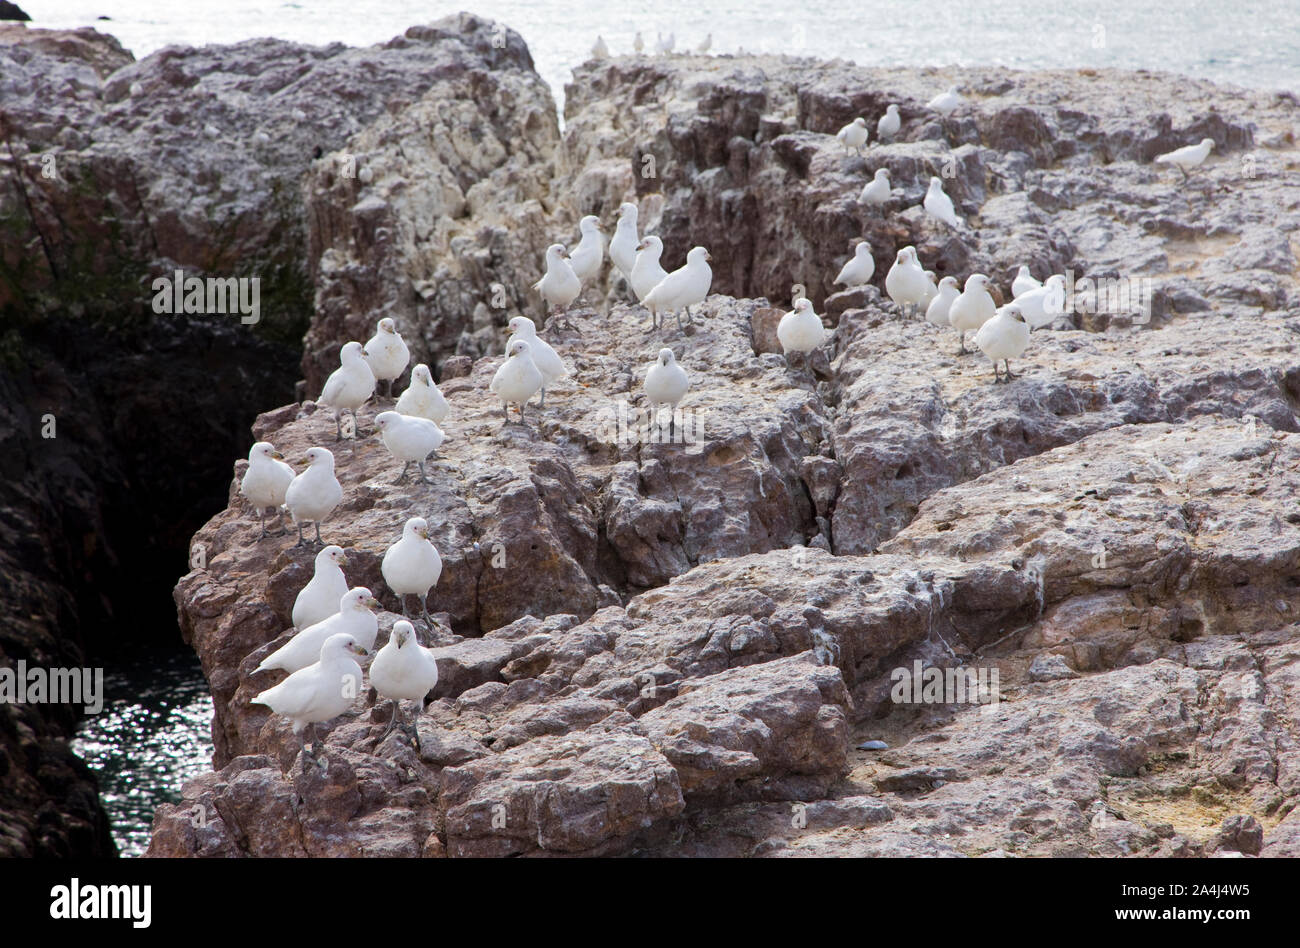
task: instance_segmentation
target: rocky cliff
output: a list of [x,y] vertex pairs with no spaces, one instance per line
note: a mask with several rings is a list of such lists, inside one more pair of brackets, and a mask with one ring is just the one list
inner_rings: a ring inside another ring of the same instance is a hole
[[[328,733],[329,771],[306,767],[287,725],[248,700],[275,679],[251,671],[281,641],[310,556],[260,541],[238,496],[196,536],[209,560],[175,589],[184,632],[202,658],[216,697],[217,769],[156,817],[153,855],[336,854],[1115,855],[1300,854],[1296,591],[1300,576],[1297,317],[1295,100],[1152,74],[861,69],[768,57],[675,57],[591,62],[574,72],[562,135],[543,113],[535,78],[509,72],[479,79],[476,115],[451,84],[363,131],[346,145],[372,173],[343,181],[323,164],[307,180],[318,309],[303,360],[310,380],[322,377],[342,340],[363,337],[379,314],[397,315],[442,377],[453,412],[430,486],[391,486],[397,467],[373,436],[338,448],[345,499],[324,534],[350,550],[348,575],[384,600],[380,642],[396,616],[377,564],[409,514],[428,517],[447,565],[434,597],[441,681],[419,724],[420,752],[395,735],[376,745],[388,712],[364,699]],[[486,385],[500,359],[493,352],[509,315],[540,313],[528,291],[546,242],[572,239],[582,213],[611,217],[630,198],[674,265],[698,242],[715,257],[714,292],[695,332],[645,334],[645,312],[623,303],[615,279],[552,340],[576,371],[550,395],[534,429],[504,425]],[[955,356],[955,334],[900,319],[874,287],[836,295],[829,281],[859,235],[872,241],[879,285],[897,248],[911,243],[939,275],[984,270],[1007,289],[1015,267],[1150,279],[1149,310],[1083,299],[1067,330],[1035,333],[1016,383],[995,387],[982,356]],[[638,440],[643,366],[668,343],[694,378],[686,403],[690,444]],[[774,349],[773,328],[794,283],[803,284],[834,332],[810,373],[790,370]],[[997,670],[1000,700],[993,705],[893,701],[898,669]],[[264,414],[253,429],[293,457],[331,438],[332,422],[309,401]],[[878,115],[889,101],[902,105],[901,140],[846,157],[832,133],[857,114]],[[1153,155],[1209,135],[1220,155],[1189,185],[1149,163]],[[931,174],[941,174],[967,225],[945,232],[916,208]],[[876,167],[888,167],[897,191],[884,213],[854,201]],[[922,102],[955,81],[972,106],[940,120]]]

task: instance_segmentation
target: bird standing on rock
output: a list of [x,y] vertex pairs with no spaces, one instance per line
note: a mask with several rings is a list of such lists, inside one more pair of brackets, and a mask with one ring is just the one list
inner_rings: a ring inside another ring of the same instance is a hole
[[795,301],[793,310],[784,314],[778,324],[777,335],[788,364],[792,353],[804,354],[806,367],[810,368],[807,354],[824,344],[826,332],[820,317],[815,313],[811,301],[804,296]]
[[859,196],[859,202],[874,205],[885,205],[890,199],[892,191],[888,170],[882,167],[876,170],[872,181],[865,185]]
[[1189,172],[1200,166],[1208,157],[1214,146],[1214,140],[1210,138],[1204,138],[1201,142],[1195,145],[1183,147],[1156,157],[1154,162],[1164,164],[1172,164],[1182,172],[1184,181],[1189,177]]
[[846,154],[851,150],[861,154],[862,147],[866,145],[869,137],[869,130],[864,118],[858,117],[837,132],[836,137],[844,147]]
[[914,247],[903,247],[897,252],[895,261],[886,276],[885,287],[887,295],[903,310],[904,306],[913,314],[927,297],[930,290],[930,284],[920,263]]
[[394,484],[401,484],[406,480],[410,464],[417,463],[420,473],[420,483],[433,484],[425,469],[425,460],[436,451],[445,438],[445,434],[437,424],[425,418],[405,415],[395,411],[385,411],[375,418],[383,442],[393,456],[404,463],[403,470]]
[[901,120],[898,106],[894,104],[889,104],[886,110],[886,114],[880,118],[877,125],[878,140],[891,139],[901,130]]
[[385,397],[391,397],[393,382],[401,376],[409,363],[410,355],[409,349],[396,329],[393,319],[385,317],[378,322],[376,334],[368,341],[363,349],[364,357],[376,380],[386,382]]
[[938,177],[932,176],[930,180],[928,190],[923,202],[924,211],[931,217],[942,222],[951,228],[956,228],[959,223],[951,198],[944,192],[942,183]]
[[[647,235],[638,245],[635,261],[629,278],[632,289],[639,302],[644,304],[651,291],[669,275],[661,266],[660,261],[663,249],[662,242],[657,236]],[[652,330],[658,327],[656,317],[652,310]]]
[[856,245],[853,257],[843,265],[833,283],[852,287],[868,284],[874,274],[875,266],[870,245],[864,240]]
[[265,526],[265,508],[276,508],[281,524],[281,536],[287,531],[283,519],[283,505],[288,487],[295,477],[294,469],[282,460],[283,456],[268,442],[256,442],[250,450],[248,458],[249,466],[240,483],[240,491],[258,511],[261,524],[260,540],[269,536]]
[[296,597],[292,611],[292,623],[296,629],[301,630],[313,625],[338,612],[341,598],[350,590],[341,567],[346,563],[345,551],[337,545],[330,545],[323,548],[315,557],[313,577]]
[[1014,300],[1031,291],[1039,289],[1044,285],[1032,276],[1028,266],[1020,265],[1012,284],[1012,296]]
[[609,244],[609,254],[612,262],[631,286],[632,274],[638,252],[640,241],[637,230],[638,222],[638,205],[625,201],[620,208],[614,235]]
[[657,319],[659,312],[666,309],[673,312],[681,332],[680,310],[685,310],[688,325],[692,325],[690,306],[703,302],[707,297],[712,283],[712,271],[708,263],[711,258],[706,248],[697,246],[688,251],[686,264],[666,276],[649,294],[643,302],[651,312],[653,319]]
[[[976,334],[975,341],[980,350],[993,362],[995,370],[995,383],[1002,381],[1010,382],[1014,377],[1009,370],[1009,358],[1019,358],[1027,347],[1030,335],[1030,329],[1018,304],[1014,302],[1004,306],[990,319],[981,326]],[[1000,379],[998,373],[998,360],[1003,361],[1005,366],[1005,379]]]
[[373,647],[378,627],[375,612],[380,605],[366,587],[355,587],[341,597],[337,612],[323,620],[297,632],[289,641],[263,660],[254,672],[279,669],[292,673],[306,667],[317,659],[322,646],[333,634],[346,633],[367,650]]
[[942,327],[949,326],[949,313],[952,302],[961,294],[955,277],[946,276],[939,281],[936,295],[927,306],[925,315],[926,321],[934,325]]
[[[568,376],[568,368],[553,347],[537,336],[535,324],[528,317],[518,316],[512,318],[507,325],[507,334],[528,343],[530,355],[534,364],[543,376],[543,383],[538,407],[543,409],[546,387]],[[507,342],[507,353],[510,348]]]
[[959,353],[967,352],[964,344],[965,332],[976,331],[995,315],[996,307],[992,298],[988,291],[988,276],[976,273],[968,277],[963,291],[951,305],[949,311],[949,323],[959,332]]
[[294,734],[299,736],[308,725],[312,728],[311,750],[307,751],[305,739],[303,752],[325,770],[328,761],[318,756],[319,748],[314,725],[334,718],[346,712],[360,692],[363,672],[353,656],[364,656],[369,653],[350,634],[338,633],[326,639],[319,649],[316,661],[296,671],[280,683],[258,694],[250,703],[266,705],[274,712],[291,720]]
[[927,103],[927,107],[936,112],[945,116],[949,115],[963,104],[965,100],[958,92],[957,86],[949,86],[948,90],[935,96]]
[[509,423],[508,406],[513,403],[519,406],[520,422],[526,424],[524,420],[524,408],[528,400],[539,391],[545,379],[531,357],[529,344],[522,339],[514,339],[508,344],[506,361],[496,370],[489,389],[502,400],[503,415],[507,424]]
[[606,59],[610,57],[610,51],[602,36],[598,34],[596,41],[591,50],[591,56],[595,59]]
[[[408,620],[398,620],[394,625],[387,644],[377,653],[369,669],[370,681],[378,694],[392,702],[390,723],[376,744],[381,744],[399,724],[401,700],[422,701],[438,682],[438,666],[432,652],[419,644],[414,627]],[[413,721],[409,732],[416,750],[420,748],[418,730]]]
[[579,225],[581,235],[579,243],[569,258],[571,268],[583,287],[596,281],[600,274],[604,257],[604,238],[599,226],[599,219],[592,214],[582,218]]
[[545,256],[545,274],[532,288],[540,293],[551,312],[557,306],[561,311],[569,306],[578,296],[581,291],[581,283],[569,262],[564,245],[556,243],[549,246]]
[[381,563],[381,572],[388,587],[398,596],[403,615],[407,616],[405,601],[407,594],[419,597],[423,617],[432,629],[432,619],[427,610],[427,593],[438,583],[442,570],[442,560],[436,548],[430,540],[427,522],[423,517],[413,517],[406,520],[401,538],[388,548]]
[[346,411],[352,415],[354,434],[360,433],[355,412],[374,394],[376,383],[375,375],[366,360],[366,351],[359,342],[351,341],[343,346],[340,353],[340,367],[329,376],[317,401],[318,404],[333,408],[336,422],[336,441],[342,441],[341,414]]
[[677,362],[673,351],[669,348],[662,348],[657,357],[648,367],[644,383],[644,389],[652,411],[657,411],[658,407],[665,404],[670,405],[670,433],[675,423],[672,417],[678,404],[689,389],[690,381],[685,371]]
[[449,412],[449,404],[434,381],[427,365],[420,363],[412,371],[410,384],[396,403],[395,410],[403,414],[425,418],[441,426]]
[[306,454],[308,467],[293,479],[286,491],[285,504],[299,531],[299,541],[294,547],[307,547],[302,528],[303,522],[311,522],[315,525],[317,543],[322,545],[319,524],[342,501],[342,488],[335,474],[335,463],[333,454],[327,448],[313,447]]

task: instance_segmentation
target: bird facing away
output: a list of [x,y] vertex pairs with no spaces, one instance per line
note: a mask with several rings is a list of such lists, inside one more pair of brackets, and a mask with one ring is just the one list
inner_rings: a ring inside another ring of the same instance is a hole
[[420,482],[426,484],[435,483],[426,475],[425,460],[435,452],[445,438],[445,434],[436,423],[421,417],[404,415],[395,411],[385,411],[376,416],[376,424],[384,444],[396,459],[404,462],[403,470],[394,484],[400,484],[405,481],[411,464],[416,463],[420,472]]
[[[430,650],[420,645],[413,624],[406,620],[399,620],[394,623],[388,642],[376,655],[369,669],[370,681],[379,695],[392,701],[390,723],[377,742],[380,745],[399,724],[401,700],[413,700],[421,702],[436,685],[439,677],[437,662]],[[419,750],[418,732],[413,722],[409,730],[403,727],[411,736],[413,744]]]
[[294,628],[301,630],[318,623],[338,612],[341,598],[347,594],[349,587],[341,567],[346,563],[345,551],[337,545],[325,546],[315,557],[313,576],[296,597],[292,612],[292,621]]
[[597,38],[591,50],[591,56],[595,59],[606,59],[610,57],[610,51],[602,36],[598,34]]
[[286,643],[262,661],[255,669],[255,673],[273,669],[280,669],[292,673],[306,667],[317,659],[323,644],[334,634],[346,633],[365,649],[371,648],[377,635],[377,618],[373,611],[379,609],[379,604],[366,587],[354,587],[341,597],[338,611],[317,623],[300,630]]
[[285,504],[299,531],[298,547],[307,546],[302,528],[304,522],[311,522],[315,525],[317,543],[323,545],[320,534],[320,523],[342,501],[342,488],[335,474],[335,463],[333,454],[327,448],[313,447],[306,454],[307,468],[293,479],[286,491]]
[[376,334],[367,342],[363,350],[365,359],[376,380],[385,382],[385,397],[391,397],[393,383],[405,371],[410,359],[409,349],[397,330],[393,319],[385,317],[378,322]]
[[570,263],[564,245],[556,243],[549,246],[545,255],[545,274],[532,288],[538,291],[546,302],[549,310],[557,307],[563,309],[570,305],[578,296],[581,290],[581,284]]
[[346,411],[352,415],[354,428],[359,435],[356,412],[374,393],[376,382],[375,377],[365,358],[367,352],[359,342],[350,341],[343,346],[340,353],[340,366],[327,379],[316,403],[333,408],[336,422],[336,440],[342,440],[341,415]]
[[420,363],[412,370],[410,383],[396,403],[395,410],[403,414],[425,418],[441,426],[449,413],[449,404],[432,378],[431,372],[427,365]]
[[636,204],[626,202],[621,205],[614,235],[609,244],[609,256],[614,265],[630,283],[640,241],[638,234],[638,210]]
[[784,314],[778,324],[777,335],[788,363],[792,354],[797,353],[804,355],[805,366],[810,366],[808,354],[823,344],[826,333],[820,317],[815,313],[811,301],[804,296],[795,301],[793,310]]
[[914,315],[916,311],[929,294],[931,286],[923,268],[921,267],[914,248],[909,246],[902,248],[897,252],[895,261],[886,275],[885,285],[886,293],[899,307]]
[[964,339],[966,332],[977,330],[995,314],[996,308],[993,300],[987,289],[989,280],[986,275],[976,273],[968,277],[963,291],[951,305],[949,311],[949,324],[959,332],[959,353],[965,353]]
[[865,118],[859,117],[844,126],[837,132],[836,137],[844,147],[846,153],[852,150],[861,153],[862,147],[866,145],[869,137],[869,131]]
[[710,255],[705,248],[697,246],[688,251],[686,265],[668,274],[649,294],[643,302],[656,319],[660,311],[667,310],[673,312],[681,332],[680,310],[685,310],[688,325],[692,324],[690,306],[703,302],[707,298],[712,280],[712,271],[709,265]]
[[859,202],[874,205],[884,205],[889,201],[892,191],[888,170],[882,167],[876,170],[872,181],[866,184],[859,196]]
[[599,226],[599,219],[593,215],[587,215],[581,219],[579,226],[581,235],[578,245],[570,255],[569,262],[574,273],[581,283],[585,286],[597,280],[600,274],[604,257],[604,237]]
[[1014,299],[1022,314],[1024,320],[1031,330],[1043,328],[1050,325],[1065,313],[1065,279],[1063,275],[1057,274],[1049,277],[1041,287],[1022,294]]
[[880,118],[877,124],[877,140],[891,139],[901,130],[901,120],[897,104],[891,104],[887,107],[885,115]]
[[430,589],[436,585],[442,572],[442,559],[429,537],[427,521],[419,516],[407,519],[400,539],[388,548],[381,563],[381,572],[387,585],[398,596],[404,617],[409,615],[406,610],[406,595],[416,595],[420,601],[423,617],[432,629],[432,619],[428,612],[427,597]]
[[1013,300],[1031,291],[1042,288],[1042,283],[1032,276],[1028,266],[1020,265],[1012,284],[1012,294]]
[[1208,157],[1214,146],[1214,140],[1210,138],[1204,138],[1199,144],[1183,147],[1156,157],[1154,162],[1164,164],[1172,164],[1182,172],[1185,181],[1189,177],[1189,172],[1200,166]]
[[544,378],[531,357],[529,344],[521,339],[514,339],[509,343],[506,361],[498,368],[490,384],[490,390],[501,399],[505,421],[509,423],[508,405],[515,404],[519,405],[520,422],[524,424],[524,408],[528,400],[539,391],[544,382]]
[[928,190],[923,202],[924,211],[930,216],[953,228],[958,227],[959,219],[956,214],[952,200],[943,190],[942,183],[938,177],[932,176],[930,180]]
[[240,492],[258,511],[261,527],[259,540],[269,536],[265,526],[265,508],[273,508],[277,511],[281,525],[281,536],[287,531],[283,519],[282,507],[288,487],[296,475],[294,470],[282,460],[283,456],[271,443],[262,441],[253,445],[248,455],[249,466],[240,483]]
[[[535,324],[528,317],[519,316],[511,318],[507,326],[507,334],[528,343],[530,355],[534,364],[543,376],[539,408],[544,407],[546,387],[564,378],[569,374],[567,367],[557,352],[548,343],[537,336]],[[509,340],[507,346],[507,354],[509,349]]]
[[870,245],[864,240],[856,245],[853,257],[845,263],[834,280],[834,284],[842,284],[848,287],[864,285],[869,283],[874,273],[875,267]]
[[348,633],[336,633],[323,642],[314,662],[292,673],[285,680],[255,696],[250,703],[266,705],[275,713],[291,719],[294,735],[301,734],[306,726],[312,726],[312,750],[308,751],[304,740],[303,754],[313,759],[324,769],[328,762],[318,758],[318,743],[315,737],[315,724],[330,720],[347,711],[361,690],[362,674],[355,656],[366,656],[369,652]]
[[[1014,377],[1009,369],[1009,358],[1020,358],[1029,343],[1030,330],[1017,303],[1013,302],[1000,308],[993,317],[983,324],[976,333],[975,342],[979,349],[993,362],[995,370],[995,383],[1002,381],[1010,382]],[[997,363],[1002,360],[1006,368],[1004,380],[999,378]]]
[[927,322],[937,326],[944,327],[949,326],[949,311],[952,303],[961,294],[956,278],[951,276],[946,276],[939,281],[936,295],[927,306],[925,316]]

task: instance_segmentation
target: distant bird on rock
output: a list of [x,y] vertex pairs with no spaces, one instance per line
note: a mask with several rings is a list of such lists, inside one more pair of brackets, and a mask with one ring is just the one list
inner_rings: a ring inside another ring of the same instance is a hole
[[385,382],[385,397],[391,397],[393,382],[402,375],[409,363],[410,357],[409,349],[396,329],[394,319],[386,317],[378,321],[377,332],[366,344],[363,350],[365,360],[376,380]]
[[959,223],[951,198],[944,192],[941,180],[933,175],[930,179],[928,190],[923,202],[924,211],[931,217],[942,222],[952,228],[956,228]]
[[874,273],[875,267],[870,245],[864,240],[857,244],[853,257],[845,263],[832,283],[851,287],[869,284]]
[[712,271],[709,264],[711,258],[706,248],[697,246],[688,251],[686,265],[668,274],[650,293],[643,302],[656,318],[659,312],[666,310],[673,312],[681,332],[680,311],[685,310],[688,325],[692,324],[690,306],[701,303],[707,298],[712,282]]
[[505,422],[509,423],[508,405],[518,404],[521,423],[526,423],[524,419],[524,408],[529,399],[540,390],[545,379],[531,357],[529,344],[522,339],[512,339],[508,347],[506,360],[497,370],[490,384],[490,390],[501,399]]
[[874,205],[884,205],[891,199],[892,191],[888,170],[882,167],[876,170],[872,181],[866,184],[859,196],[859,202]]
[[359,434],[356,412],[374,393],[376,382],[374,374],[366,360],[366,351],[359,342],[351,341],[343,345],[340,355],[340,366],[327,379],[317,400],[318,404],[333,408],[336,422],[336,440],[342,440],[341,415],[346,412],[352,415],[354,434]]
[[[1000,308],[994,316],[982,325],[976,334],[975,341],[980,350],[993,362],[995,370],[995,381],[1010,381],[1015,377],[1010,373],[1009,358],[1020,358],[1029,343],[1030,330],[1017,303],[1013,302]],[[1000,379],[998,373],[998,363],[1001,359],[1005,366],[1005,379]]]
[[307,546],[303,533],[303,523],[312,522],[315,527],[317,543],[323,545],[320,533],[320,522],[327,517],[342,500],[342,488],[335,474],[335,463],[333,454],[327,449],[313,446],[306,454],[308,467],[296,476],[286,490],[285,505],[299,531],[299,541],[295,547]]
[[1163,164],[1172,164],[1182,172],[1184,180],[1188,178],[1190,172],[1200,166],[1208,157],[1214,146],[1214,140],[1210,138],[1204,138],[1199,144],[1188,146],[1157,156],[1153,161]]
[[836,133],[836,137],[844,147],[846,153],[852,150],[861,154],[862,149],[867,143],[869,136],[869,131],[865,118],[859,117],[844,126]]
[[287,489],[295,476],[294,469],[282,460],[283,456],[271,443],[262,441],[253,445],[248,455],[249,466],[240,483],[240,492],[258,510],[261,527],[260,539],[269,536],[265,526],[265,509],[270,508],[276,509],[281,525],[281,535],[288,530],[284,525],[282,507]]

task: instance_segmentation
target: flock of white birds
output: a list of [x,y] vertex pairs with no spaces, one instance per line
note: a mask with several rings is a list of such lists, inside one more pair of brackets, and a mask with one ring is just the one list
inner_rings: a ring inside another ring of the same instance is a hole
[[[255,672],[281,669],[290,675],[252,700],[292,720],[294,733],[346,712],[359,692],[362,674],[355,657],[368,655],[377,638],[376,598],[364,587],[349,588],[342,571],[346,556],[339,546],[324,546],[316,556],[314,575],[295,600],[292,617],[296,635],[260,663]],[[1031,328],[1049,327],[1064,311],[1064,276],[1054,274],[1042,284],[1022,265],[1011,285],[1012,303],[996,307],[988,275],[971,273],[962,288],[952,275],[939,280],[922,266],[914,246],[899,249],[884,282],[885,292],[905,316],[921,313],[931,325],[956,329],[962,354],[967,332],[975,332],[975,344],[994,364],[994,382],[1011,381],[1010,360],[1019,358],[1028,346]],[[638,235],[638,205],[623,202],[607,249],[612,265],[624,278],[631,296],[650,313],[650,333],[663,327],[662,315],[672,312],[679,331],[693,323],[690,310],[708,297],[713,277],[706,248],[692,247],[682,268],[667,273],[660,264],[664,243],[656,235]],[[308,546],[302,526],[312,522],[321,547],[320,524],[343,500],[332,451],[316,446],[306,452],[307,468],[296,473],[268,441],[252,446],[239,490],[258,511],[262,538],[267,537],[265,510],[276,510],[284,536],[286,509],[298,529],[298,547]],[[356,413],[383,383],[387,397],[409,364],[410,352],[391,318],[383,318],[368,343],[348,342],[341,349],[339,367],[328,378],[316,403],[333,409],[337,441],[342,439],[345,416],[358,436]],[[427,365],[418,364],[394,408],[376,415],[377,432],[393,457],[404,464],[398,483],[417,465],[422,483],[430,483],[424,464],[446,438],[441,426],[450,410]],[[520,315],[509,320],[506,358],[489,383],[509,424],[509,405],[518,405],[520,420],[534,394],[544,409],[546,388],[571,374],[561,355],[539,335],[533,320]],[[580,238],[571,254],[560,242],[546,248],[543,277],[534,285],[554,322],[589,287],[600,283],[607,247],[597,216],[585,216],[579,223]],[[394,702],[386,737],[399,722],[401,699],[423,700],[437,683],[438,669],[431,652],[420,644],[410,618],[396,622],[388,642],[372,661],[368,675],[378,694]],[[405,609],[406,596],[417,596],[430,629],[427,596],[442,574],[442,561],[423,518],[412,517],[382,560],[382,577]],[[827,341],[827,331],[809,299],[801,296],[779,322],[776,334],[791,367],[796,355],[806,361]],[[646,369],[643,388],[652,412],[675,409],[690,388],[690,377],[667,346]],[[876,268],[870,246],[862,240],[833,283],[850,288],[869,284]],[[928,216],[952,229],[962,224],[939,178],[932,177],[922,205]],[[1207,158],[1214,143],[1209,139],[1156,158],[1187,175]],[[887,170],[881,167],[860,194],[860,202],[884,207],[893,197]],[[870,127],[861,116],[836,133],[847,153],[867,147]],[[875,125],[879,142],[895,138],[903,128],[898,106],[891,103]],[[928,102],[929,109],[946,116],[966,102],[954,86]],[[659,41],[660,53],[672,52],[672,35]],[[609,55],[598,37],[595,55]]]

